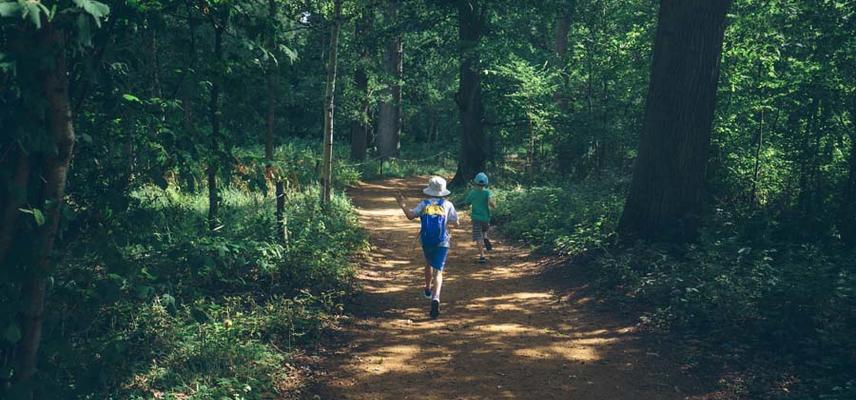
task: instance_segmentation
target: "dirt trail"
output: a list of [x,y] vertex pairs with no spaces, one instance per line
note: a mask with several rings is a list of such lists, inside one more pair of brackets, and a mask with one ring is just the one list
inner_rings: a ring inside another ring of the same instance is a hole
[[417,240],[418,222],[405,219],[392,197],[397,189],[406,192],[411,206],[418,200],[425,177],[362,184],[350,192],[373,246],[372,258],[365,263],[359,274],[365,290],[353,308],[358,314],[345,329],[346,348],[329,362],[329,373],[315,392],[323,399],[677,399],[696,398],[696,385],[636,332],[633,326],[604,312],[594,310],[588,297],[560,296],[553,279],[543,276],[543,262],[523,249],[498,241],[486,267],[475,263],[477,252],[469,237],[469,218],[464,215],[460,229],[452,229],[453,239],[442,295],[442,314],[438,320],[427,319],[428,301],[421,297],[423,260]]

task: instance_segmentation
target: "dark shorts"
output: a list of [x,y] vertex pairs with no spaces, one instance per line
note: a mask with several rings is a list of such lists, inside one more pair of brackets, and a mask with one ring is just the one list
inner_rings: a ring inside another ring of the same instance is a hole
[[448,247],[442,247],[438,246],[428,247],[423,246],[423,252],[426,260],[429,265],[433,268],[437,270],[442,271],[445,265],[448,253]]
[[491,225],[487,222],[472,220],[472,240],[477,242],[481,242],[487,237],[487,233]]

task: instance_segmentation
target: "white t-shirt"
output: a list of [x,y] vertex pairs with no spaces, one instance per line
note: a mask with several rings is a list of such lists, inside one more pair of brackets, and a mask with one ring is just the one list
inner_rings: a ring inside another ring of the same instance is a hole
[[423,210],[430,204],[438,204],[441,200],[446,213],[446,229],[447,233],[446,240],[442,242],[437,246],[442,247],[450,247],[451,232],[448,228],[448,222],[458,223],[458,218],[455,207],[451,201],[444,199],[425,199],[416,205],[411,211],[415,214],[421,217]]

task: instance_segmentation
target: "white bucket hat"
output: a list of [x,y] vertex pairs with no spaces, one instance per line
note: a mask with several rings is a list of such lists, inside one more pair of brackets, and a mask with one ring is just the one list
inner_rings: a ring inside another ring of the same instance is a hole
[[451,192],[446,189],[447,181],[441,177],[434,176],[429,179],[427,187],[422,191],[427,195],[435,197],[441,197],[449,195]]

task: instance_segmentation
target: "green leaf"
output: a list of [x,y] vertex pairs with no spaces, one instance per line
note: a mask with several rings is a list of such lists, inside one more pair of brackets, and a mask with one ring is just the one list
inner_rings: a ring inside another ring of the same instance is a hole
[[2,2],[0,5],[0,17],[13,17],[17,16],[21,14],[22,10],[21,6],[16,2]]
[[43,213],[38,209],[34,208],[32,211],[35,221],[38,226],[42,226],[45,222],[45,218]]
[[141,100],[137,97],[131,94],[123,94],[122,97],[125,100],[130,102],[141,103]]
[[86,17],[85,13],[78,14],[77,23],[78,42],[82,45],[88,47],[92,45],[91,39],[92,39],[90,19]]
[[22,338],[22,334],[18,325],[18,324],[13,322],[5,329],[4,334],[5,339],[10,343],[13,344],[17,343]]
[[283,45],[279,45],[279,47],[280,51],[284,53],[289,59],[292,63],[297,60],[298,56],[297,52],[294,50],[288,47]]
[[40,210],[35,208],[31,209],[27,209],[19,208],[19,211],[24,213],[33,215],[35,222],[40,226],[44,224],[45,220],[44,214]]
[[97,26],[100,27],[100,20],[104,17],[108,15],[110,11],[109,6],[103,3],[93,0],[73,0],[75,4],[93,17],[95,21]]
[[41,22],[40,18],[41,10],[40,3],[36,3],[27,1],[25,2],[19,3],[23,11],[22,18],[26,18],[29,17],[35,26],[40,29],[41,27]]

